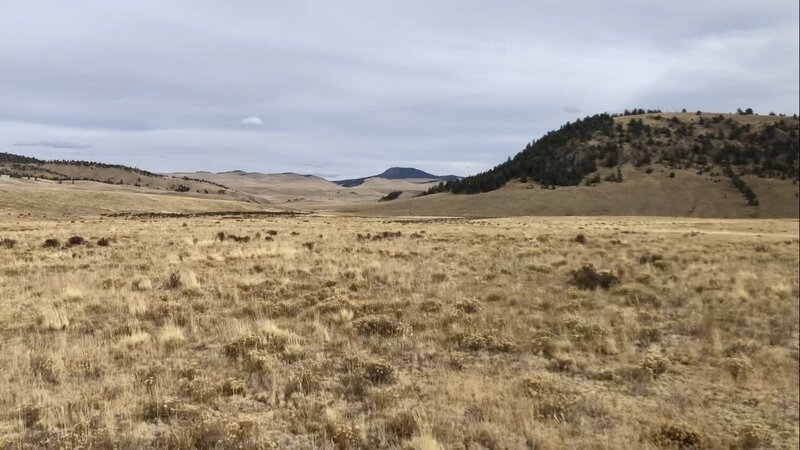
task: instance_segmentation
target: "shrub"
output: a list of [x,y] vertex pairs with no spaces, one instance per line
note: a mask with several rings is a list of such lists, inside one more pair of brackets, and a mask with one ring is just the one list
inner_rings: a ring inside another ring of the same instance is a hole
[[56,248],[60,247],[61,244],[59,240],[54,238],[49,238],[44,241],[43,247],[46,248]]
[[701,447],[701,437],[698,431],[684,423],[667,423],[659,426],[653,431],[650,437],[653,443],[665,448],[676,448],[682,450],[686,450],[697,449]]
[[593,290],[599,287],[604,289],[608,289],[612,286],[618,284],[620,280],[619,277],[609,272],[599,272],[590,264],[586,264],[582,268],[571,272],[571,283],[580,289],[587,290]]
[[485,350],[504,353],[513,350],[514,345],[511,341],[498,338],[493,334],[489,332],[480,333],[476,332],[462,332],[453,336],[453,340],[459,349],[469,351],[476,351]]
[[575,242],[581,244],[586,244],[587,242],[586,236],[582,234],[578,234],[574,239]]
[[639,367],[646,373],[652,375],[654,378],[666,372],[669,364],[669,360],[661,355],[655,354],[647,354],[639,361]]
[[402,191],[394,191],[380,198],[379,201],[383,202],[384,201],[389,201],[397,199],[402,193]]
[[473,299],[465,299],[457,302],[453,305],[455,309],[467,314],[473,314],[478,312],[482,309],[482,305],[477,300]]
[[13,239],[5,238],[0,241],[0,247],[10,249],[14,247],[16,245],[17,241]]
[[233,377],[227,377],[222,383],[220,387],[220,392],[225,396],[241,395],[245,395],[247,385],[245,381],[241,379]]
[[372,360],[374,361],[369,361],[364,364],[364,372],[366,379],[375,384],[387,384],[393,382],[395,378],[394,368],[387,362],[382,360]]
[[109,239],[105,238],[100,238],[96,243],[98,246],[105,247],[110,245],[110,243]]
[[747,423],[740,429],[739,436],[740,446],[744,449],[767,448],[772,447],[774,438],[772,430],[763,424],[750,422],[752,423]]
[[180,273],[174,272],[169,275],[169,276],[164,285],[169,289],[176,289],[180,288],[183,284]]
[[386,337],[396,336],[402,334],[405,328],[403,324],[384,315],[369,315],[360,318],[353,321],[353,326],[358,332],[360,334],[368,336],[376,335]]
[[68,237],[67,244],[69,246],[77,246],[82,245],[85,243],[85,239],[83,237],[79,236],[73,236],[69,238]]
[[35,353],[30,356],[30,368],[34,375],[51,384],[58,384],[60,376],[60,368],[56,361],[51,357],[47,355]]
[[354,448],[358,448],[361,441],[361,431],[357,426],[338,423],[333,423],[328,425],[327,432],[330,439],[334,444],[337,450],[349,450]]

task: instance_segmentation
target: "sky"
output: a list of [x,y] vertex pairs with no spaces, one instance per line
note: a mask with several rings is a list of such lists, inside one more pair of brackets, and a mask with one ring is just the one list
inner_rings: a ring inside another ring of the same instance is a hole
[[493,167],[548,131],[579,117],[634,108],[726,112],[752,107],[757,113],[798,113],[800,98],[798,0],[645,1],[417,0],[390,1],[356,0],[319,1],[217,0],[0,0],[0,151],[51,159],[79,159],[130,165],[157,172],[235,170],[313,174],[332,179],[372,175],[392,166],[416,167],[436,174],[470,175]]

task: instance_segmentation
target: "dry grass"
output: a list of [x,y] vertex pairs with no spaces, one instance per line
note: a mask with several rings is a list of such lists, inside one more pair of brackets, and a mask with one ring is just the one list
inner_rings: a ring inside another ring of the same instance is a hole
[[[798,434],[798,221],[637,219],[599,218],[461,220],[390,220],[321,217],[227,218],[151,220],[89,219],[72,223],[0,221],[0,236],[17,242],[0,250],[0,334],[0,448],[397,448],[426,450],[450,448],[796,448]],[[87,238],[82,245],[43,248],[45,238],[67,239],[75,234]],[[219,232],[251,238],[248,242],[216,239]],[[101,236],[114,245],[96,245]],[[366,234],[392,239],[363,239]]]

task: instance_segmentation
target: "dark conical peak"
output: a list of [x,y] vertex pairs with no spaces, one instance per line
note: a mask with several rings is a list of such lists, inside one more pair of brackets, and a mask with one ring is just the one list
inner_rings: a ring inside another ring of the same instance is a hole
[[437,176],[415,168],[401,167],[391,167],[375,177],[390,179],[422,178],[437,178]]

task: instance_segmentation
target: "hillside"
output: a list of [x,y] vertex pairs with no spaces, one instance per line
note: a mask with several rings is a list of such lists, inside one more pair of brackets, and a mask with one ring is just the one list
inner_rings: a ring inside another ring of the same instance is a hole
[[583,183],[596,184],[603,181],[617,181],[613,175],[606,180],[597,177],[598,168],[614,168],[627,162],[646,172],[654,164],[660,164],[672,169],[687,169],[709,174],[722,173],[730,177],[746,196],[746,189],[737,178],[744,175],[755,175],[759,177],[796,180],[798,176],[798,117],[765,116],[738,114],[644,112],[615,116],[607,114],[594,115],[563,126],[526,145],[524,149],[512,158],[488,171],[456,181],[449,181],[431,189],[429,193],[448,192],[469,194],[492,191],[515,179],[530,180],[549,186],[571,186]]
[[392,180],[419,180],[424,182],[437,181],[455,181],[461,178],[454,175],[434,175],[424,171],[415,168],[395,167],[391,167],[380,174],[367,177],[334,181],[333,182],[344,187],[354,187],[363,184],[366,180],[378,178]]
[[48,180],[60,183],[79,181],[90,181],[112,185],[124,185],[180,193],[187,193],[215,198],[240,197],[227,186],[222,184],[190,177],[174,177],[154,173],[128,166],[85,161],[65,160],[55,160],[47,161],[20,155],[0,152],[0,175],[6,175],[12,178],[26,178]]
[[[759,198],[760,205],[752,207],[724,174],[708,174],[686,169],[670,169],[659,164],[653,165],[651,174],[638,169],[631,164],[625,164],[620,169],[624,182],[603,182],[589,186],[581,185],[552,188],[529,181],[525,183],[515,180],[496,190],[470,195],[443,193],[376,204],[347,206],[340,211],[352,214],[374,216],[446,216],[469,217],[545,216],[652,216],[730,218],[798,218],[798,186],[790,181],[746,176],[742,177]],[[600,168],[599,173],[603,177],[617,174],[617,169]]]
[[256,202],[249,202],[236,198],[217,195],[200,195],[125,185],[100,183],[92,181],[78,181],[60,184],[54,181],[39,179],[16,178],[0,175],[0,216],[24,215],[30,217],[53,218],[72,218],[121,213],[148,213],[152,212],[189,213],[231,211],[263,211],[266,207]]
[[798,217],[798,129],[800,123],[796,117],[706,113],[667,113],[637,110],[621,115],[599,114],[567,124],[530,143],[518,154],[488,171],[456,181],[443,182],[433,187],[422,197],[374,205],[345,208],[345,212],[375,215],[501,216],[514,215],[636,215],[714,217]]

